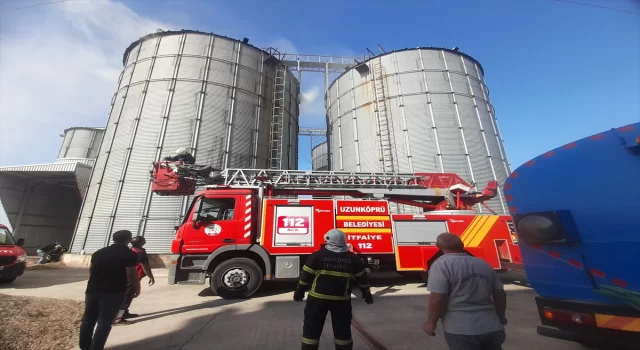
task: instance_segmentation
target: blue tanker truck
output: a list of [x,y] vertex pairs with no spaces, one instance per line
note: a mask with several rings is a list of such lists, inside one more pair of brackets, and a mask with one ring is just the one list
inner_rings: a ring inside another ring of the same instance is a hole
[[537,293],[536,302],[542,325],[537,328],[540,335],[610,348],[640,349],[640,122],[587,137],[547,152],[522,165],[511,174],[503,189],[516,227],[525,269],[530,283]]

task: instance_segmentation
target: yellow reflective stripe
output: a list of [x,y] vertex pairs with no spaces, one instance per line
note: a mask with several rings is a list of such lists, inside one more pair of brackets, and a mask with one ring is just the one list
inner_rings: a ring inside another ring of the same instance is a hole
[[353,343],[352,339],[344,340],[334,339],[336,345],[348,345],[352,343]]
[[348,273],[333,271],[325,270],[320,270],[316,272],[320,275],[329,275],[334,276],[347,278],[351,278],[352,276],[352,274]]
[[364,269],[363,270],[359,272],[354,274],[355,277],[360,277],[367,273],[367,271],[368,270]]
[[310,291],[308,295],[319,299],[332,300],[338,300],[342,301],[343,300],[350,300],[351,297],[349,296],[334,296],[330,295],[322,294],[312,291]]
[[309,345],[315,345],[319,344],[319,339],[311,339],[303,337],[302,338],[302,343]]
[[299,284],[302,285],[308,285],[310,284],[301,280],[299,280]]
[[345,220],[354,221],[370,221],[377,220],[386,221],[390,221],[390,217],[388,216],[336,216],[336,220],[339,221],[347,221]]
[[316,271],[312,269],[306,265],[304,265],[303,268],[303,270],[311,274],[316,274]]

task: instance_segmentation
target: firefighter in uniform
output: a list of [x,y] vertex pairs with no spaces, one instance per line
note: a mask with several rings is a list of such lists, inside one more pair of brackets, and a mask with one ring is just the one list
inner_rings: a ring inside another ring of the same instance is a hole
[[360,257],[349,251],[344,231],[334,229],[327,232],[325,236],[326,245],[312,254],[306,261],[296,290],[294,294],[294,300],[298,302],[304,299],[305,291],[309,292],[304,312],[304,319],[302,345],[302,350],[317,349],[327,313],[331,311],[331,316],[336,350],[348,350],[353,348],[351,333],[352,308],[351,303],[351,287],[354,282],[362,290],[362,297],[367,304],[373,304],[373,299],[369,285],[365,266]]

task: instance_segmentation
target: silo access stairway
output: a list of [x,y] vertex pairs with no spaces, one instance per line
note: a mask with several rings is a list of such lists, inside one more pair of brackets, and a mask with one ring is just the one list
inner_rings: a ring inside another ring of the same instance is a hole
[[230,188],[263,188],[265,196],[296,195],[309,195],[317,197],[348,196],[355,198],[368,198],[385,199],[400,204],[421,207],[424,211],[439,210],[469,210],[476,204],[484,205],[484,201],[494,198],[497,193],[497,181],[490,181],[484,189],[479,191],[454,173],[394,173],[390,174],[378,173],[363,173],[323,171],[249,169],[216,169],[209,166],[190,165],[175,161],[154,162],[152,173],[152,192],[164,196],[186,196],[195,194],[198,187],[203,187],[207,190]]

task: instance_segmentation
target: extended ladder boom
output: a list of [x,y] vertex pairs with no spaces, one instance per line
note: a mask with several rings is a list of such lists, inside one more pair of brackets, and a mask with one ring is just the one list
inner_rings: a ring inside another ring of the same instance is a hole
[[[257,186],[261,184],[268,185],[274,188],[298,188],[302,187],[309,188],[398,188],[427,188],[432,186],[425,184],[424,176],[407,173],[384,174],[380,173],[360,173],[325,171],[283,170],[239,169],[225,169],[220,174],[219,184],[234,186]],[[438,174],[440,181],[444,184],[453,177],[458,177],[454,174]],[[458,178],[461,183],[466,184],[463,180]]]
[[153,192],[160,195],[193,195],[197,187],[204,186],[208,189],[237,188],[265,188],[268,195],[290,195],[341,196],[383,198],[402,204],[422,207],[426,210],[455,208],[460,210],[494,197],[496,193],[497,184],[494,180],[486,188],[479,192],[457,175],[452,173],[363,173],[327,171],[281,170],[253,169],[232,169],[218,170],[208,166],[188,165],[172,162],[158,162],[154,164],[152,187]]

